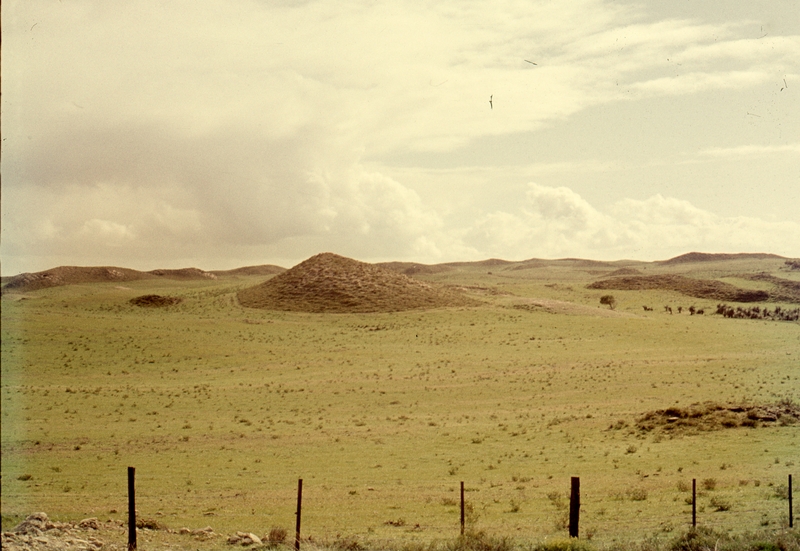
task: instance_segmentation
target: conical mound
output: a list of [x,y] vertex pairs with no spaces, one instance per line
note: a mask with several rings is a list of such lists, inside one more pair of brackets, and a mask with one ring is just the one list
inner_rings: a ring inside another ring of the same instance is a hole
[[383,268],[330,253],[322,253],[311,258],[259,285],[238,292],[239,302],[246,307],[276,310],[321,313],[362,313],[400,311],[414,309],[474,305],[474,301],[453,290],[419,281],[398,273]]

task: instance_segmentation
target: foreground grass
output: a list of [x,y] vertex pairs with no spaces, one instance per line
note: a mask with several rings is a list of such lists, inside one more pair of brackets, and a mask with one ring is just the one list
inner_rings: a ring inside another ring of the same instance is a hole
[[[686,492],[692,478],[715,481],[700,493],[701,523],[724,534],[782,527],[788,509],[780,491],[797,465],[798,426],[778,426],[673,436],[642,435],[633,428],[637,417],[649,411],[709,400],[763,402],[797,399],[800,334],[797,324],[641,312],[641,304],[675,303],[682,298],[663,292],[616,293],[619,305],[613,314],[598,308],[599,293],[584,289],[585,275],[563,270],[556,273],[462,274],[462,281],[498,292],[479,294],[486,306],[388,314],[295,314],[243,309],[234,301],[236,290],[258,279],[206,282],[78,286],[40,291],[30,300],[2,303],[2,506],[4,531],[35,509],[67,521],[88,517],[123,520],[126,508],[126,466],[137,467],[138,510],[172,528],[213,526],[218,533],[263,532],[274,526],[293,529],[297,478],[304,478],[303,532],[322,542],[351,538],[395,545],[444,545],[458,533],[458,484],[464,479],[476,529],[526,542],[563,537],[569,476],[581,476],[583,491],[582,527],[599,549],[641,539],[641,534],[658,533],[671,542],[691,518]],[[167,309],[141,309],[127,303],[130,298],[147,293],[180,296],[184,301]],[[532,297],[578,305],[563,314],[525,301]]]

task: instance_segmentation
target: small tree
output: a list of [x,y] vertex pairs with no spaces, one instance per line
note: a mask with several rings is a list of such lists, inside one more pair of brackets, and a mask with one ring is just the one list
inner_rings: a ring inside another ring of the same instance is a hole
[[616,304],[616,300],[614,296],[612,295],[605,295],[600,298],[600,303],[604,305],[608,305],[610,309],[614,309]]

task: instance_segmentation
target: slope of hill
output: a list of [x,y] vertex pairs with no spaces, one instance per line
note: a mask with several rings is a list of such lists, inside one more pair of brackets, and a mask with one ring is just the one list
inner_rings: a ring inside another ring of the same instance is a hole
[[8,278],[6,284],[2,288],[2,293],[13,292],[23,293],[51,287],[74,284],[108,282],[124,282],[151,278],[156,277],[151,274],[130,269],[114,267],[90,267],[63,266],[35,273],[24,273]]
[[738,253],[734,254],[716,253],[709,253],[691,252],[663,261],[656,262],[659,264],[668,265],[701,262],[710,262],[730,260],[738,260],[753,259],[757,260],[770,259],[782,259],[783,257],[774,254],[764,253]]
[[330,253],[322,253],[311,258],[259,285],[238,292],[239,303],[247,307],[288,311],[350,313],[381,312],[400,311],[421,308],[433,308],[477,304],[477,302],[456,291],[443,287],[415,280],[405,275],[374,265],[361,262]]
[[178,280],[191,280],[216,279],[217,276],[210,272],[206,272],[197,268],[173,269],[161,269],[145,272],[126,268],[114,267],[96,267],[62,266],[45,271],[33,273],[24,273],[4,279],[2,290],[3,294],[10,292],[22,293],[34,291],[41,289],[67,285],[94,283],[123,282],[160,278]]
[[159,269],[147,272],[148,273],[158,277],[162,277],[166,279],[186,280],[209,279],[216,279],[216,275],[210,272],[206,272],[197,268],[185,268],[181,269]]
[[237,268],[229,270],[215,270],[208,272],[218,276],[262,276],[275,275],[286,271],[286,269],[282,267],[274,265],[256,265]]
[[587,286],[590,289],[617,290],[652,290],[657,289],[674,291],[697,298],[736,302],[752,302],[765,301],[770,298],[766,291],[760,290],[742,289],[731,284],[715,280],[697,279],[675,275],[654,275],[648,276],[616,277],[595,282]]

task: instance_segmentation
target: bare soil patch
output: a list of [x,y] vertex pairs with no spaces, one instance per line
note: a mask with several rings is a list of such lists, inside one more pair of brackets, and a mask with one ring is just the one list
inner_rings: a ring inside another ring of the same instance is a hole
[[238,294],[239,302],[246,307],[277,310],[319,313],[325,312],[356,313],[400,311],[414,309],[474,305],[479,303],[455,289],[419,281],[397,272],[330,253],[321,253],[257,286],[242,290]]
[[615,290],[669,290],[678,292],[691,297],[722,301],[739,302],[761,302],[769,300],[770,296],[768,291],[743,289],[724,282],[713,280],[697,279],[675,275],[654,275],[644,276],[616,277],[595,282],[586,287],[590,289]]
[[153,294],[136,297],[130,300],[130,303],[136,306],[143,307],[165,307],[175,305],[181,303],[182,299],[178,297],[156,295]]
[[722,404],[711,401],[693,404],[685,408],[674,407],[649,412],[636,420],[636,427],[641,433],[688,434],[742,427],[755,428],[765,426],[796,424],[800,419],[800,405],[787,400],[772,404]]

